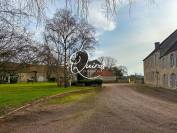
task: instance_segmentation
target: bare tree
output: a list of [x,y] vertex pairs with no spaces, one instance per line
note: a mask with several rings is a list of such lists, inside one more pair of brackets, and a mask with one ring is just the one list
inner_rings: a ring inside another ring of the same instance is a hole
[[59,10],[55,15],[53,19],[47,21],[46,28],[45,26],[46,31],[45,32],[47,36],[48,42],[49,40],[50,45],[52,45],[54,49],[57,54],[58,61],[58,66],[61,65],[65,66],[64,67],[64,80],[65,86],[66,88],[67,78],[67,66],[70,55],[76,51],[81,50],[87,50],[94,49],[95,43],[96,45],[95,37],[95,33],[94,28],[85,21],[79,19],[75,16],[73,16],[71,12],[67,10]]
[[107,56],[101,56],[103,57],[99,57],[98,60],[98,61],[104,65],[106,69],[112,69],[112,67],[116,66],[117,60],[114,58]]
[[31,40],[31,36],[27,33],[21,31],[17,32],[8,32],[8,30],[6,34],[4,31],[4,34],[0,37],[2,37],[0,41],[0,67],[2,67],[2,65],[8,62],[14,62],[24,64],[39,62],[38,61],[37,57],[38,53],[38,49],[35,45],[35,42]]
[[8,27],[3,27],[0,31],[0,74],[1,78],[0,80],[4,79],[6,79],[2,77],[6,77],[7,74],[11,74],[11,70],[13,70],[13,72],[19,70],[24,66],[27,64],[36,63],[38,62],[38,49],[35,45],[35,42],[31,40],[31,35],[27,33],[26,32],[25,30],[15,27],[12,31],[10,27],[8,30]]
[[39,19],[37,20],[42,20],[44,18],[45,14],[46,2],[48,1],[44,0],[0,0],[0,24],[1,22],[12,25],[16,23],[17,24],[18,22],[18,24],[25,19],[31,17]]
[[113,71],[114,76],[116,76],[116,80],[117,82],[119,78],[120,79],[123,75],[122,71],[116,66],[112,68],[112,73]]
[[[104,8],[103,9],[107,18],[109,18],[117,15],[118,7],[123,3],[127,3],[129,6],[129,12],[131,12],[132,5],[135,0],[103,0],[99,2],[100,6]],[[65,4],[67,9],[71,9],[72,11],[72,7],[76,8],[77,10],[77,14],[82,17],[87,18],[87,17],[89,13],[89,9],[91,5],[91,3],[97,1],[95,0],[96,1],[84,0],[65,0]],[[144,1],[151,4],[155,3],[155,0],[144,0]]]
[[55,57],[53,52],[54,52],[50,45],[48,45],[47,40],[44,45],[40,46],[39,51],[40,51],[38,57],[40,61],[41,64],[45,64],[47,67],[47,79],[50,80],[51,76],[51,74],[56,72],[58,71],[56,66],[57,64],[57,58]]
[[11,30],[11,28],[7,29],[9,28],[5,26],[0,28],[3,28],[0,31],[0,62],[2,63],[12,61],[16,58],[16,54],[17,55],[19,50],[25,45],[23,44],[27,44],[28,40],[27,36],[29,35],[23,32],[23,30],[19,29],[18,28],[18,32],[17,29],[15,29]]
[[114,75],[115,77],[116,75],[116,80],[117,82],[119,78],[120,80],[123,76],[127,76],[127,72],[128,74],[127,70],[128,71],[126,67],[124,66],[114,66],[112,69],[112,71]]
[[122,72],[123,76],[127,76],[128,72],[128,70],[126,66],[121,65],[121,66],[118,67],[118,69]]
[[[39,22],[45,18],[45,12],[47,8],[51,3],[54,4],[56,0],[0,0],[0,21],[3,21],[9,23],[13,22],[15,20],[22,21],[27,17],[32,17],[37,18],[38,22]],[[77,9],[77,15],[78,15],[83,18],[87,18],[87,17],[89,13],[89,9],[91,5],[92,4],[90,3],[95,1],[85,0],[65,0],[65,8],[69,10],[73,10],[73,8]],[[102,4],[101,5],[105,11],[105,14],[108,18],[116,15],[117,13],[117,7],[121,5],[124,1],[125,2],[129,4],[129,8],[131,11],[132,3],[135,1],[133,0],[103,0],[98,4]],[[151,4],[155,2],[155,0],[144,0]]]
[[[32,46],[33,43],[28,33],[22,28],[24,26],[22,26],[29,17],[33,17],[41,16],[43,4],[38,0],[0,0],[0,66],[6,62],[10,62],[15,61],[20,62],[22,55],[23,55],[23,59],[26,52],[26,57],[27,59],[27,55],[31,60],[31,56],[35,54],[28,55],[32,52],[36,51],[34,46]],[[23,54],[22,53],[23,50]]]
[[20,47],[21,48],[16,49],[17,53],[16,57],[13,58],[16,58],[12,61],[20,64],[22,65],[25,64],[36,64],[40,62],[39,57],[38,59],[39,51],[38,47],[37,47],[33,45],[24,45]]

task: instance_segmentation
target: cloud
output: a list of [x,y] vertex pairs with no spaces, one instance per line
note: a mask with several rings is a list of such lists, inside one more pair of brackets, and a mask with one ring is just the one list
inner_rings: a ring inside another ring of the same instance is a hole
[[104,55],[105,52],[103,50],[99,49],[97,49],[94,54],[94,57],[92,58],[96,59]]
[[[156,4],[148,6],[147,1],[149,0],[133,0],[135,1],[132,5],[131,10],[131,14],[129,14],[130,5],[127,2],[127,0],[122,0],[122,5],[120,5],[118,10],[118,14],[119,22],[115,19],[108,19],[105,15],[102,5],[101,0],[97,1],[91,1],[91,5],[89,7],[89,13],[88,20],[96,29],[96,37],[98,41],[99,39],[100,45],[96,50],[95,57],[104,56],[111,56],[117,59],[120,65],[124,65],[128,67],[129,73],[135,73],[133,72],[143,73],[143,64],[142,60],[154,49],[154,42],[159,41],[161,42],[173,32],[177,27],[177,0],[172,0],[168,1],[164,0],[155,0]],[[37,29],[36,38],[39,36],[43,29]],[[51,16],[57,8],[51,7],[52,13],[48,12]],[[59,4],[54,4],[58,7]],[[34,30],[36,29],[31,29]]]
[[132,7],[131,17],[129,14],[129,5],[120,9],[119,16],[119,26],[113,31],[109,33],[105,32],[101,37],[101,42],[102,47],[100,50],[105,51],[101,54],[103,55],[99,54],[99,56],[111,56],[117,59],[119,64],[127,66],[130,74],[137,72],[139,73],[143,73],[143,60],[154,48],[154,42],[159,41],[161,42],[173,32],[177,27],[177,14],[176,16],[177,8],[177,0],[165,1],[156,0],[156,5],[147,6],[146,2],[137,1]]
[[97,32],[99,32],[98,34],[100,35],[106,31],[111,31],[115,30],[117,25],[116,21],[112,18],[108,18],[106,17],[105,12],[102,7],[103,6],[103,2],[97,1],[93,1],[90,5],[89,7],[89,11],[88,22],[96,28]]
[[116,22],[112,19],[108,19],[103,12],[99,11],[98,9],[92,8],[89,12],[89,23],[93,25],[93,26],[99,30],[108,31],[113,31],[116,27]]

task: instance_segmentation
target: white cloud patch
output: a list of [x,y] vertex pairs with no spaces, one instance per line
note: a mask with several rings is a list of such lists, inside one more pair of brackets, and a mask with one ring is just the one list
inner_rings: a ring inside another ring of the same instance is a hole
[[107,31],[113,31],[116,27],[116,23],[112,18],[112,20],[107,18],[103,12],[102,12],[97,9],[94,8],[90,10],[89,13],[89,22],[96,28],[100,30]]
[[177,2],[176,0],[164,1],[160,0],[156,0],[156,5],[154,5],[148,6],[144,1],[144,3],[141,1],[137,1],[132,7],[132,9],[131,16],[129,16],[128,12],[124,11],[129,9],[128,4],[126,8],[121,9],[121,13],[119,17],[120,22],[119,24],[119,28],[116,28],[113,33],[107,33],[105,34],[109,36],[105,39],[103,39],[103,42],[105,46],[100,50],[103,50],[103,56],[107,55],[109,56],[111,52],[111,56],[117,59],[119,63],[128,67],[129,73],[130,74],[137,72],[143,74],[143,62],[142,60],[154,49],[154,42],[158,41],[162,42],[165,38],[169,36],[173,31],[177,29]]
[[89,9],[89,14],[88,19],[89,23],[95,27],[99,33],[98,34],[100,35],[106,31],[111,31],[115,30],[117,25],[116,21],[112,18],[108,18],[106,17],[105,10],[103,10],[103,2],[99,1],[94,1],[94,2],[90,4]]

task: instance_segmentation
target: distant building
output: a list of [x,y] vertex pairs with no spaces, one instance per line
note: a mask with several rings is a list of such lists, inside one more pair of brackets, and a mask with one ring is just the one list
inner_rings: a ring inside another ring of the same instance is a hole
[[144,62],[144,81],[145,83],[156,87],[160,87],[167,88],[176,89],[177,87],[177,30],[174,32],[167,38],[161,43],[157,42],[156,44],[155,42],[155,49],[143,60]]
[[[48,81],[48,66],[46,65],[31,64],[21,65],[23,64],[13,63],[7,63],[2,66],[4,67],[0,67],[0,80],[1,82],[5,82],[10,83],[10,80],[13,75],[13,77],[15,76],[17,77],[17,81],[20,82],[26,82],[30,81],[37,82],[43,82]],[[50,78],[56,79],[57,77],[56,71],[51,71],[50,74]],[[60,69],[59,67],[58,69]],[[61,70],[62,72],[62,69]]]
[[114,76],[113,72],[110,70],[105,70],[97,72],[97,75],[101,76],[99,78],[106,82],[115,82],[116,80],[116,76]]
[[[93,77],[97,76],[96,73],[97,72],[101,70],[102,69],[98,69],[96,66],[96,68],[93,66],[103,65],[97,60],[92,60],[87,62],[89,63],[87,64],[85,70],[86,68],[87,73],[87,77]],[[87,67],[88,67],[88,68],[87,69]]]

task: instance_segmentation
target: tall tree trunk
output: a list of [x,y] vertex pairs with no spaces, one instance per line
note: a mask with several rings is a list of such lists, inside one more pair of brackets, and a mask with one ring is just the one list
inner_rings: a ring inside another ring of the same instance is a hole
[[59,59],[60,61],[59,57],[60,59],[59,54],[59,49],[58,52],[58,58],[56,70],[57,72],[56,80],[57,78],[57,86],[60,87],[61,85],[60,80],[60,78],[59,73],[60,75],[59,69],[60,65],[59,67]]
[[65,43],[64,56],[64,86],[66,89],[67,85],[67,69],[66,62],[67,64],[66,60],[67,62],[66,58],[67,54],[66,56],[66,45]]

